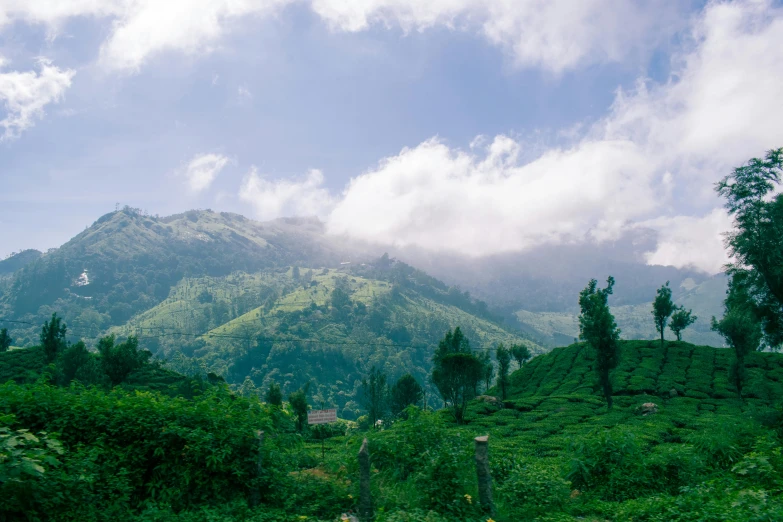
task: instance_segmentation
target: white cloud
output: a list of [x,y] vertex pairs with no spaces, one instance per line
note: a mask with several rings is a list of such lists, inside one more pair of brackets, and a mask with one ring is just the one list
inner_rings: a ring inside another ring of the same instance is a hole
[[557,73],[586,64],[620,60],[670,34],[676,27],[680,7],[676,3],[657,0],[646,2],[626,0],[468,0],[368,0],[349,2],[342,0],[312,0],[312,8],[336,30],[357,32],[368,29],[371,25],[398,26],[405,32],[415,30],[422,31],[437,26],[479,33],[491,43],[505,50],[518,65],[539,67]]
[[724,234],[732,228],[732,220],[723,209],[716,209],[702,217],[682,216],[658,218],[640,223],[636,226],[652,229],[658,231],[658,244],[656,250],[646,255],[647,263],[655,265],[670,265],[678,267],[695,267],[711,273],[718,273],[729,260],[724,244]]
[[229,158],[219,154],[199,154],[192,159],[184,170],[184,175],[186,178],[190,189],[195,192],[200,192],[210,187],[215,178],[220,172],[229,162]]
[[590,233],[603,238],[616,236],[627,220],[644,215],[655,208],[656,192],[650,178],[654,173],[632,143],[623,141],[585,142],[570,150],[551,151],[532,163],[520,164],[517,159],[522,144],[504,136],[498,136],[488,144],[482,155],[451,149],[435,138],[382,161],[378,168],[353,179],[328,220],[328,229],[334,234],[347,234],[365,240],[452,250],[478,255],[517,250],[544,243],[578,240]]
[[59,27],[72,17],[89,17],[111,20],[112,28],[101,48],[101,61],[108,69],[136,71],[150,57],[162,52],[171,51],[193,55],[211,51],[234,22],[249,17],[272,16],[291,3],[306,4],[335,30],[353,32],[365,30],[375,25],[421,31],[435,27],[446,27],[482,35],[487,41],[508,53],[517,64],[559,72],[586,64],[620,60],[670,34],[676,24],[679,8],[676,3],[662,0],[506,0],[230,0],[5,0],[0,6],[0,27],[14,20],[47,25],[51,34],[56,34]]
[[306,215],[326,216],[333,206],[334,201],[328,190],[323,187],[324,179],[322,172],[314,169],[309,171],[302,180],[278,180],[270,181],[259,175],[257,170],[254,166],[243,180],[239,193],[240,199],[253,205],[257,216],[261,219],[271,219],[285,216]]
[[0,140],[4,140],[16,138],[25,130],[33,126],[36,119],[42,118],[45,113],[44,109],[49,104],[59,102],[63,97],[66,90],[70,87],[75,71],[68,69],[64,70],[52,65],[50,61],[42,58],[39,62],[40,72],[28,71],[24,72],[14,71],[0,73],[0,100],[5,108],[6,114],[0,125],[4,130]]
[[232,23],[244,17],[270,15],[295,0],[34,0],[4,0],[0,5],[0,27],[16,20],[34,24],[45,24],[52,33],[73,17],[88,17],[111,20],[112,27],[108,37],[101,46],[101,61],[107,69],[136,71],[150,57],[162,52],[173,51],[191,55],[211,51]]
[[453,149],[435,138],[382,161],[376,168],[353,179],[327,221],[330,231],[363,239],[486,255],[546,243],[585,239],[610,240],[643,224],[658,231],[660,240],[656,249],[648,254],[648,262],[692,266],[714,273],[726,261],[719,233],[729,226],[713,188],[713,183],[753,156],[762,155],[767,149],[783,145],[783,103],[783,46],[778,45],[783,29],[783,13],[768,2],[711,3],[694,25],[693,38],[679,56],[672,79],[661,86],[642,81],[632,92],[619,92],[609,115],[592,126],[572,148],[553,148],[528,164],[519,160],[526,144],[500,135],[490,142],[483,156],[475,150],[487,142],[480,137],[473,141],[470,152]]

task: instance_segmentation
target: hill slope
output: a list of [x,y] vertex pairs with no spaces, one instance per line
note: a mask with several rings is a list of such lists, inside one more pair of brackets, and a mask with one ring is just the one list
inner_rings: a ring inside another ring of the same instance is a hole
[[132,208],[105,215],[64,245],[27,264],[0,285],[0,315],[32,322],[33,328],[14,330],[14,336],[22,345],[35,342],[38,325],[55,310],[70,323],[90,324],[94,335],[110,326],[123,324],[135,314],[151,308],[169,295],[170,289],[186,276],[224,276],[238,270],[252,272],[298,263],[319,266],[339,265],[348,249],[339,240],[324,241],[322,226],[317,220],[299,219],[282,219],[267,223],[255,222],[237,214],[194,211],[163,218],[146,216]]
[[211,371],[225,376],[230,383],[241,386],[243,393],[266,388],[274,379],[287,394],[310,382],[314,403],[339,408],[341,416],[354,419],[362,409],[358,403],[360,381],[374,365],[394,379],[409,371],[421,382],[426,382],[434,349],[447,330],[460,326],[478,351],[502,343],[526,343],[534,354],[544,349],[504,328],[489,315],[472,309],[478,305],[462,296],[428,283],[427,276],[401,263],[390,262],[384,271],[369,263],[356,268],[328,269],[297,268],[252,274],[237,273],[225,278],[202,278],[185,280],[177,286],[165,301],[111,331],[120,335],[136,334],[145,346],[170,359],[173,369],[187,373]]

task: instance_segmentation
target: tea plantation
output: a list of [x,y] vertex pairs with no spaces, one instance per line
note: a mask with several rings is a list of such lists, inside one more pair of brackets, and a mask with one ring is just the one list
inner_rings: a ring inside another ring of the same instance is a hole
[[[372,463],[371,484],[376,522],[510,521],[770,521],[783,519],[783,469],[781,408],[777,405],[783,391],[783,356],[756,352],[748,360],[748,380],[741,400],[728,380],[730,351],[675,342],[622,341],[619,367],[614,371],[615,406],[609,411],[597,390],[591,352],[585,344],[576,344],[536,357],[511,375],[511,391],[503,402],[494,388],[470,403],[464,425],[456,425],[447,410],[425,411],[409,406],[404,418],[385,422],[383,428],[370,430],[346,421],[297,433],[290,405],[272,406],[255,397],[238,397],[219,381],[196,390],[191,399],[121,386],[109,391],[75,384],[65,389],[52,386],[45,377],[0,385],[0,477],[0,513],[8,519],[104,520],[108,512],[117,520],[252,521],[334,521],[357,506],[359,477],[357,454],[363,438],[368,437]],[[496,513],[479,511],[472,438],[488,434]],[[26,461],[36,463],[29,473],[17,472]],[[22,356],[17,351],[2,354],[2,362]],[[259,446],[256,429],[266,432]]]

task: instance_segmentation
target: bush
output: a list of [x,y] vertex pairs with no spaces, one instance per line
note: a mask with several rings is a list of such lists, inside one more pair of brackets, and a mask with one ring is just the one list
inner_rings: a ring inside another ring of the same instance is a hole
[[562,509],[569,498],[571,491],[571,483],[563,478],[559,465],[543,460],[524,459],[518,461],[508,474],[507,478],[498,489],[500,498],[509,515],[513,520],[521,520],[526,519],[528,515],[538,515],[548,512]]

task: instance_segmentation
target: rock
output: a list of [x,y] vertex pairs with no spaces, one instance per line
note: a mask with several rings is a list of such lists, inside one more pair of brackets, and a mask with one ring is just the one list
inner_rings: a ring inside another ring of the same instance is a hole
[[679,395],[678,391],[674,388],[672,388],[669,392],[670,399],[678,396]]
[[477,397],[477,400],[483,402],[488,405],[492,406],[499,409],[503,409],[503,402],[498,398],[493,396],[485,395],[481,395]]
[[641,405],[636,408],[636,412],[644,416],[657,413],[658,409],[657,404],[649,402],[650,403],[645,403]]

